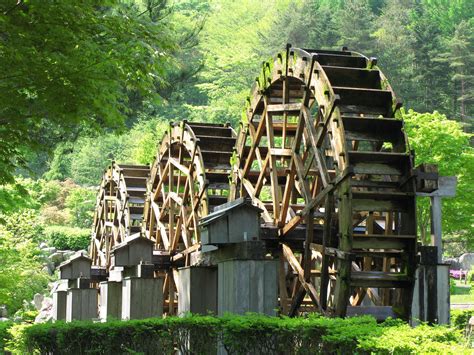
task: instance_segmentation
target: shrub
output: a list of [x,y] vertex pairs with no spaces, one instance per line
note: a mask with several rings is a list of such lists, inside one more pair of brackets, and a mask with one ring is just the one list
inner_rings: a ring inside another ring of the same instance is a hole
[[3,217],[4,221],[3,226],[4,230],[10,232],[14,237],[17,242],[22,242],[31,241],[38,244],[43,238],[44,232],[44,226],[42,220],[41,220],[37,211],[30,209],[24,209],[17,212],[7,215]]
[[20,240],[17,236],[10,232],[5,230],[0,225],[0,305],[5,304],[10,314],[14,314],[17,310],[21,308],[24,300],[31,300],[34,294],[45,290],[50,279],[46,272],[42,271],[43,266],[42,257],[36,244],[30,240]]
[[13,324],[12,322],[8,321],[4,322],[0,322],[0,354],[3,354],[5,350],[5,347],[7,343],[11,338],[11,336],[8,330]]
[[313,316],[306,318],[278,318],[252,314],[244,316],[228,315],[220,318],[208,316],[187,316],[182,318],[174,317],[127,321],[115,321],[104,323],[83,322],[38,324],[26,327],[14,334],[11,342],[13,349],[20,353],[29,352],[63,354],[112,354],[125,353],[162,354],[174,354],[178,351],[184,354],[215,354],[218,346],[226,349],[229,354],[327,354],[345,354],[353,353],[364,354],[417,353],[436,352],[448,354],[467,353],[468,349],[461,345],[462,339],[460,332],[448,327],[422,325],[414,329],[400,321],[390,321],[380,324],[370,317],[358,317],[346,319],[328,318]]
[[474,282],[474,265],[472,268],[471,266],[471,270],[468,273],[466,278],[468,282]]
[[58,249],[63,250],[80,250],[87,249],[89,245],[90,239],[90,230],[72,227],[62,226],[51,226],[45,228],[45,235],[49,245],[53,246]]
[[92,189],[77,187],[79,188],[72,189],[66,199],[65,202],[66,207],[70,210],[73,225],[82,228],[91,228],[93,219],[93,215],[96,201],[96,191]]
[[470,309],[466,310],[451,310],[451,324],[455,327],[460,330],[465,330],[469,320],[473,315],[474,317],[474,309]]

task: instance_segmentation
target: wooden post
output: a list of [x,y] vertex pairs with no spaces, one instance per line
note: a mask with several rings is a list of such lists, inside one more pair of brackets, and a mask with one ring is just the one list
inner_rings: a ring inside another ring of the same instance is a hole
[[[348,179],[341,182],[338,192],[338,197],[339,201],[338,205],[339,213],[339,248],[342,252],[349,253],[352,249],[352,232],[353,234],[352,219],[351,188],[350,182]],[[346,315],[347,305],[349,300],[350,286],[351,261],[348,254],[343,254],[348,258],[342,258],[337,255],[337,272],[338,272],[335,289],[335,298],[334,303],[336,316],[343,317]]]
[[441,200],[441,196],[431,196],[431,231],[432,245],[437,247],[438,263],[442,263],[442,224],[441,217],[442,219]]

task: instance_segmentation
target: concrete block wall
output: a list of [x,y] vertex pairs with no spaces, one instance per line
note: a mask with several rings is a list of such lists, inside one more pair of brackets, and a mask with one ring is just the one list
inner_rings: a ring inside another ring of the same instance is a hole
[[134,319],[141,319],[153,317],[161,317],[163,313],[163,279],[150,278],[148,279],[136,277],[127,277],[123,279],[122,288],[122,307],[121,317],[123,320]]
[[53,320],[66,320],[67,297],[67,291],[63,290],[58,290],[53,293],[53,314],[52,316]]
[[84,289],[72,288],[67,290],[66,311],[66,321],[69,322],[75,320],[89,320],[96,319],[98,315],[97,303],[98,301],[98,290],[92,288]]
[[113,319],[121,319],[122,313],[122,282],[107,281],[100,283],[100,298],[99,317],[101,321],[105,321]]
[[218,263],[218,316],[224,315],[227,312],[238,314],[244,314],[247,312],[253,312],[271,315],[276,315],[278,291],[277,272],[277,260],[228,260]]
[[195,314],[200,314],[207,315],[211,313],[213,314],[217,314],[217,267],[208,267],[192,266],[182,268],[178,270],[179,278],[177,287],[179,296],[178,301],[178,315],[182,315],[188,312]]

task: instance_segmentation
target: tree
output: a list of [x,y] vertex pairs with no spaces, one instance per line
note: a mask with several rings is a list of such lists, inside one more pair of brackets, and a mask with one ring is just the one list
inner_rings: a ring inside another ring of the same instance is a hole
[[374,47],[371,44],[371,34],[373,33],[373,29],[375,17],[372,11],[372,9],[368,0],[347,0],[337,12],[337,16],[338,32],[340,36],[339,45],[342,46],[346,46],[350,49],[368,55],[373,54]]
[[[469,143],[470,135],[464,132],[459,122],[447,119],[447,117],[437,112],[429,113],[420,113],[410,110],[403,115],[411,149],[415,150],[416,164],[425,163],[430,163],[438,165],[440,175],[447,176],[457,175],[458,183],[456,197],[443,199],[443,231],[444,237],[458,236],[470,247],[474,247],[474,226],[471,219],[474,214],[474,193],[473,189],[474,183],[474,150]],[[428,215],[428,201],[419,201],[418,222],[422,235],[428,235],[427,230],[429,226]]]
[[96,131],[107,127],[115,129],[123,127],[129,92],[134,91],[151,101],[158,97],[155,88],[158,83],[163,83],[167,69],[171,65],[168,54],[174,45],[168,33],[166,20],[151,21],[138,6],[124,8],[118,0],[87,1],[19,0],[2,2],[0,22],[2,33],[0,40],[0,66],[5,69],[0,79],[0,184],[13,180],[13,173],[17,166],[25,165],[28,150],[43,150],[53,146],[55,142],[76,137],[79,132],[91,130]]
[[451,70],[451,79],[456,85],[456,99],[459,104],[459,112],[461,123],[462,121],[467,131],[471,131],[471,127],[473,118],[470,111],[469,106],[474,101],[474,19],[470,21],[461,21],[456,27],[453,37],[445,39],[446,45],[448,51],[441,55],[440,61],[447,63]]
[[413,9],[413,0],[394,0],[386,3],[381,13],[377,18],[375,22],[376,30],[373,34],[375,48],[379,64],[382,70],[387,77],[396,93],[403,101],[404,105],[410,106],[417,103],[413,100],[415,85],[413,79],[413,71],[414,53],[412,50],[414,39],[413,33],[409,30],[410,20],[410,14]]

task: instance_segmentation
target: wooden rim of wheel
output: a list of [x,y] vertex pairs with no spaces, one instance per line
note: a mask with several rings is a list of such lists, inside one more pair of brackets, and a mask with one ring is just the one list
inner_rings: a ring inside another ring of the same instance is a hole
[[146,189],[146,184],[150,170],[148,166],[142,165],[137,165],[117,164],[114,161],[104,172],[97,196],[96,208],[94,213],[92,237],[90,248],[90,255],[94,266],[108,270],[111,265],[111,251],[113,247],[123,242],[131,235],[140,232],[142,220]]
[[[378,306],[390,305],[401,317],[408,318],[413,288],[416,246],[416,236],[414,182],[411,178],[412,159],[398,111],[400,106],[388,81],[376,65],[376,60],[348,50],[337,51],[298,49],[288,46],[287,50],[263,65],[262,71],[251,91],[237,140],[235,162],[232,173],[231,200],[246,195],[263,211],[264,226],[276,230],[280,244],[280,305],[283,313],[293,315],[309,306],[311,310],[342,316],[361,304],[366,295]],[[379,290],[401,289],[398,294],[390,291],[377,294]]]
[[208,215],[212,208],[227,201],[228,181],[232,151],[235,141],[235,133],[229,125],[189,122],[185,121],[179,124],[172,124],[159,145],[156,160],[152,165],[144,217],[144,235],[155,242],[156,253],[169,255],[170,261],[169,267],[164,273],[164,302],[169,314],[175,314],[176,284],[176,274],[178,266],[190,266],[190,255],[200,250],[199,220]]

